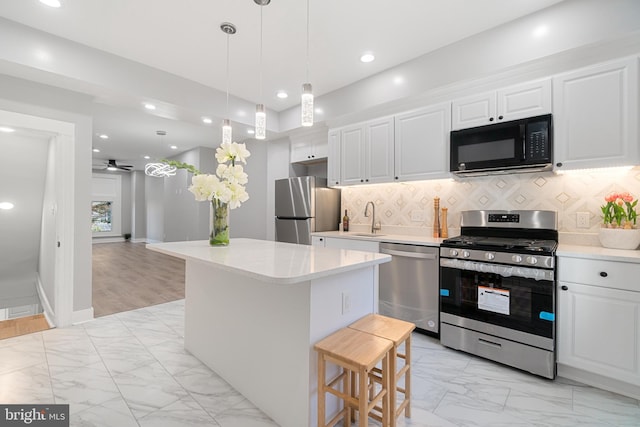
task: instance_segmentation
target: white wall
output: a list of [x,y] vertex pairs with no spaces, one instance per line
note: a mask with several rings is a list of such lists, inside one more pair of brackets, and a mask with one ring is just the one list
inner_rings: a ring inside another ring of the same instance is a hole
[[164,242],[164,180],[159,178],[145,177],[145,198],[146,220],[146,242]]
[[44,185],[44,190],[41,220],[41,230],[38,263],[38,271],[44,297],[42,302],[46,310],[51,310],[50,316],[55,312],[55,269],[56,233],[56,221],[57,199],[56,190],[57,186],[56,159],[57,145],[61,143],[55,136],[49,143],[47,157],[46,175]]
[[286,178],[292,176],[290,166],[290,154],[289,150],[290,142],[289,138],[283,138],[269,142],[267,156],[267,161],[268,167],[266,181],[266,211],[264,215],[266,219],[266,240],[275,240],[275,180]]
[[145,174],[141,171],[133,171],[131,174],[131,228],[132,240],[138,242],[143,241],[146,237],[146,216],[145,189]]

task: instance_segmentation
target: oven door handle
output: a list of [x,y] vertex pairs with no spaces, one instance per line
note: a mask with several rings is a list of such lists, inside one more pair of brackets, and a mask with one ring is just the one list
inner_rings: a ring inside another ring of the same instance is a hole
[[457,260],[459,259],[440,258],[440,266],[445,267],[464,270],[480,272],[481,273],[491,273],[500,275],[504,277],[509,277],[513,276],[518,277],[528,278],[536,280],[545,280],[554,281],[554,272],[549,270],[529,268],[520,266],[508,266],[496,264],[478,263],[480,262]]

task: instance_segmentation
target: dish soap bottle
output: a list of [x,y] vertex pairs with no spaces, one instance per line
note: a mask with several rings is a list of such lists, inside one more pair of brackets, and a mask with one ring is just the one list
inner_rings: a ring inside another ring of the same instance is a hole
[[347,232],[348,230],[349,232],[349,219],[346,208],[345,211],[343,219],[342,218],[343,231]]

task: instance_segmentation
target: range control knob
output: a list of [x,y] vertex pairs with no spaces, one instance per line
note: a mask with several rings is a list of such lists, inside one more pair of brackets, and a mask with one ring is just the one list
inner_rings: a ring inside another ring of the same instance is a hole
[[496,259],[495,258],[495,254],[490,252],[486,252],[488,253],[485,253],[485,259],[490,260]]
[[518,255],[513,255],[511,259],[513,260],[511,261],[518,263],[522,262],[522,256]]
[[537,258],[530,256],[526,258],[527,263],[534,265],[537,264],[538,260]]
[[466,250],[462,252],[462,256],[465,258],[471,257],[470,256],[470,255],[469,251],[466,251]]
[[449,255],[453,257],[459,256],[458,255],[458,251],[456,249],[452,249],[449,251]]

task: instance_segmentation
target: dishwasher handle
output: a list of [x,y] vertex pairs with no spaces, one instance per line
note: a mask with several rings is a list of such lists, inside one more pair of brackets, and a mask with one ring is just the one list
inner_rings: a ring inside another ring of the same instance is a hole
[[435,260],[436,258],[436,254],[430,253],[408,252],[389,249],[380,249],[380,253],[405,257]]

